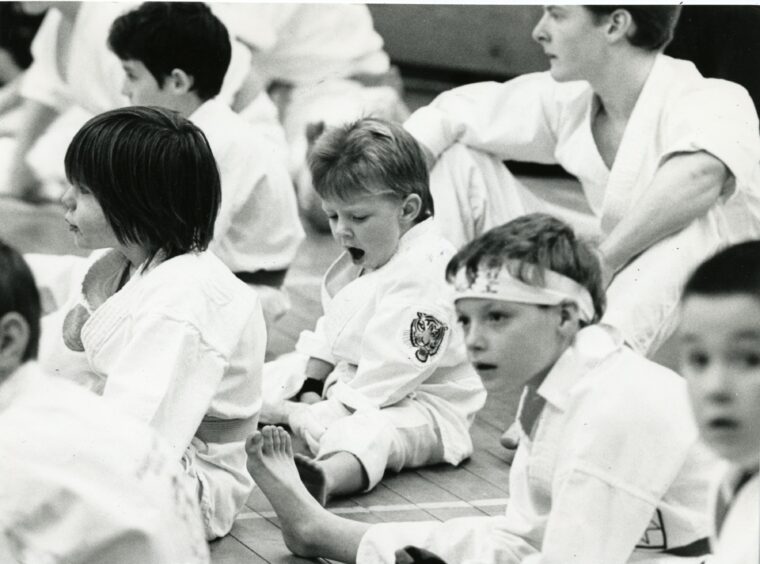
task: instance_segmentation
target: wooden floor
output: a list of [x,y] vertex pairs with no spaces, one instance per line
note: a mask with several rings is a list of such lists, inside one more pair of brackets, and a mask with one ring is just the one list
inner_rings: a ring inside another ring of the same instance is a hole
[[[514,415],[517,393],[496,382],[487,382],[489,397],[486,407],[479,416],[472,430],[476,453],[473,457],[458,468],[443,465],[387,476],[374,491],[329,503],[330,509],[349,518],[369,522],[420,520],[439,520],[470,515],[492,515],[503,513],[508,494],[507,485],[509,467],[505,460],[505,452],[498,441],[506,423]],[[292,301],[292,309],[270,332],[268,351],[270,358],[291,349],[301,330],[312,327],[321,310],[318,300],[320,276],[337,254],[337,248],[329,236],[310,233],[286,279],[286,287]],[[217,564],[303,561],[289,553],[282,540],[278,522],[268,502],[259,490],[254,490],[243,513],[239,517],[230,535],[211,544],[212,560]],[[63,221],[63,212],[59,205],[32,206],[7,198],[0,198],[0,238],[23,252],[72,253],[83,254],[75,247]]]

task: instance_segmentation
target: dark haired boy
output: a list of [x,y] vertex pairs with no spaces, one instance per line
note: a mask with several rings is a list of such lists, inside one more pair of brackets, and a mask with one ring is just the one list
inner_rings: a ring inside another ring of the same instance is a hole
[[687,379],[694,412],[702,440],[722,458],[730,464],[718,487],[710,516],[714,524],[712,543],[714,562],[722,564],[742,564],[760,561],[760,501],[758,471],[760,464],[760,242],[754,241],[729,247],[701,264],[686,283],[681,303],[681,319],[678,332],[681,372]]
[[294,191],[282,156],[277,147],[258,134],[254,128],[222,102],[213,98],[219,93],[231,56],[230,38],[224,25],[205,4],[184,2],[147,2],[114,20],[107,43],[121,61],[126,75],[123,91],[132,104],[160,106],[177,111],[200,127],[208,137],[220,171],[223,197],[211,249],[241,280],[254,286],[260,295],[268,322],[272,322],[288,309],[288,299],[281,290],[286,272],[304,235],[298,215]]

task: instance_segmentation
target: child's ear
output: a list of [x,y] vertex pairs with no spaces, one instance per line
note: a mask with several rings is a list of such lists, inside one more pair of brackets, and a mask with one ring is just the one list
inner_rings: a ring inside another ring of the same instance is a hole
[[9,312],[0,318],[0,375],[8,375],[20,366],[30,338],[30,328],[25,318],[20,314],[16,312]]
[[174,68],[165,82],[165,86],[168,86],[174,94],[184,94],[190,92],[194,83],[194,79],[183,70],[176,68]]
[[560,321],[558,327],[560,334],[566,337],[571,338],[575,336],[580,327],[580,323],[578,305],[572,301],[565,301],[560,304]]
[[408,194],[402,202],[400,219],[410,222],[413,222],[417,219],[421,212],[422,202],[421,197],[417,194]]

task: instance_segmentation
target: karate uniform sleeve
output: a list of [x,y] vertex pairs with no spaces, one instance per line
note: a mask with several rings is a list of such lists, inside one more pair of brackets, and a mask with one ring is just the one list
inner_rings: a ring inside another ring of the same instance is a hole
[[[647,544],[645,533],[651,521],[657,520],[656,509],[681,470],[697,438],[683,382],[673,377],[648,378],[640,374],[617,378],[625,372],[625,366],[616,366],[606,373],[606,379],[593,379],[585,383],[585,389],[567,412],[566,440],[557,454],[558,466],[552,485],[551,513],[547,522],[540,554],[526,559],[524,563],[573,562],[581,563],[596,562],[610,564],[627,562],[636,547],[658,549],[664,547]],[[651,386],[651,391],[647,393],[642,386]],[[661,533],[667,539],[667,530]]]
[[555,163],[556,130],[559,118],[559,107],[554,99],[557,85],[547,73],[533,73],[516,78],[505,83],[486,82],[467,85],[442,93],[431,104],[416,111],[405,123],[405,128],[437,157],[450,146],[457,142],[502,158],[542,163]]
[[661,163],[674,154],[706,151],[723,162],[733,176],[724,187],[724,195],[730,195],[735,187],[741,190],[752,186],[752,179],[757,169],[760,150],[760,137],[757,113],[752,100],[744,88],[728,81],[709,79],[701,82],[699,87],[692,89],[672,103],[665,114],[664,135],[664,150]]
[[336,361],[332,353],[332,347],[325,331],[325,319],[323,315],[317,320],[314,331],[303,331],[300,335],[295,347],[296,351],[311,357],[322,360],[334,365]]
[[380,408],[392,405],[410,394],[434,372],[445,355],[451,338],[453,314],[436,303],[426,302],[417,295],[417,300],[400,300],[391,295],[379,303],[375,314],[370,320],[363,335],[357,370],[353,379],[336,381],[332,396],[351,409]]
[[178,459],[190,443],[207,410],[223,376],[227,363],[224,357],[204,340],[199,329],[186,321],[175,319],[163,312],[138,312],[132,325],[131,338],[128,342],[108,343],[101,354],[110,356],[108,379],[103,396],[122,411],[152,425],[169,444]]

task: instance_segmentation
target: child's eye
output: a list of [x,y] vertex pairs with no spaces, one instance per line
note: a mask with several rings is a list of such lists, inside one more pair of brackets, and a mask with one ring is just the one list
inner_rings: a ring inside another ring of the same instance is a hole
[[460,325],[464,327],[468,325],[470,320],[469,321],[469,317],[461,315],[457,317],[457,321]]
[[703,369],[709,364],[710,360],[707,354],[703,353],[699,351],[692,351],[687,353],[685,360],[687,365],[694,369]]
[[360,223],[366,220],[369,216],[367,215],[353,215],[352,218],[353,221],[359,223]]
[[338,217],[337,214],[334,214],[328,213],[326,214],[329,221],[336,221]]
[[760,354],[750,352],[750,353],[739,354],[739,362],[746,368],[757,368],[760,364]]
[[508,315],[502,312],[498,312],[494,311],[488,313],[487,320],[492,323],[500,323],[508,319]]

